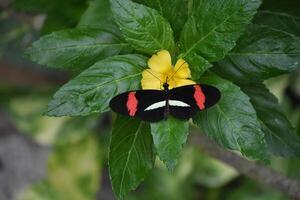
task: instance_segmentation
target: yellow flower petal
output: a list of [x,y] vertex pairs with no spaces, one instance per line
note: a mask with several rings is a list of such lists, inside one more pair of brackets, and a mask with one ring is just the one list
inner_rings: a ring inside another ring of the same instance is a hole
[[161,89],[162,84],[160,80],[159,79],[163,80],[162,79],[164,78],[163,75],[158,73],[153,70],[149,69],[142,71],[142,79],[141,81],[142,89],[152,89],[161,90],[162,88]]
[[175,83],[175,87],[179,87],[187,85],[191,85],[196,84],[194,81],[187,79],[182,79],[174,78]]
[[144,70],[142,74],[142,78],[141,82],[143,90],[148,89],[163,90],[162,84],[168,80],[169,88],[170,89],[187,85],[195,84],[194,81],[187,79],[191,77],[191,72],[188,64],[183,59],[179,59],[174,67],[172,66],[171,57],[168,51],[162,50],[156,54],[151,57],[148,61],[148,65],[150,69]]
[[161,51],[160,51],[156,54],[154,54],[148,61],[148,66],[153,70],[158,73],[165,73],[169,71],[172,67],[171,57],[168,51],[164,50]]
[[191,71],[190,71],[188,63],[184,60],[183,59],[179,59],[176,64],[174,70],[176,72],[174,76],[178,78],[184,79],[189,78],[191,78]]

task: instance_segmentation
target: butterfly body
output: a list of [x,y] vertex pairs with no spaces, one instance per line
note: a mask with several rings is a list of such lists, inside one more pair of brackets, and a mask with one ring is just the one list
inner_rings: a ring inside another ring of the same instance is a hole
[[197,112],[202,111],[210,107],[218,102],[221,96],[220,91],[216,88],[212,86],[203,84],[197,84],[184,86],[176,88],[170,89],[168,84],[164,82],[163,86],[164,90],[141,90],[131,91],[120,94],[116,96],[110,101],[110,105],[111,109],[117,113],[131,117],[135,117],[145,121],[152,122],[157,122],[167,118],[170,115],[178,119],[187,120],[195,115]]

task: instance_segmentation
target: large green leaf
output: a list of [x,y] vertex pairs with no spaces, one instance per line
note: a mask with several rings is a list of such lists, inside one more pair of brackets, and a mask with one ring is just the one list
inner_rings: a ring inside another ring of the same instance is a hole
[[55,68],[60,68],[77,70],[89,67],[96,62],[104,58],[129,51],[129,45],[121,39],[121,37],[118,32],[115,32],[113,28],[107,26],[104,28],[81,28],[65,30],[52,33],[43,37],[39,40],[33,43],[33,44],[26,52],[29,56],[31,60],[40,64]]
[[158,154],[161,160],[166,163],[167,166],[169,170],[173,170],[175,168],[181,153],[182,149],[182,147],[186,142],[188,134],[188,122],[186,121],[181,121],[171,117],[167,118],[169,119],[156,123],[152,123],[151,126],[151,131],[155,147]]
[[254,21],[255,24],[266,25],[279,30],[293,34],[296,36],[300,36],[300,17],[298,16],[294,16],[286,13],[271,11],[266,10],[264,11],[259,11],[257,15],[255,16]]
[[145,5],[152,8],[156,9],[163,16],[169,21],[176,37],[177,38],[178,38],[187,19],[188,11],[188,1],[186,0],[155,0],[157,1],[149,0],[134,0],[135,2],[144,4]]
[[153,54],[163,49],[171,51],[173,50],[175,46],[173,36],[173,32],[169,23],[155,10],[140,4],[135,3],[129,0],[111,0],[112,9],[115,19],[121,30],[126,40],[137,50],[144,53],[149,54]]
[[217,61],[223,58],[227,52],[231,50],[235,45],[237,39],[241,36],[244,31],[246,26],[252,18],[260,4],[260,0],[200,0],[198,1],[193,1],[192,13],[184,27],[180,40],[181,50],[184,54],[184,57],[188,56],[191,54],[195,53],[211,62],[213,61]]
[[71,116],[88,115],[92,113],[103,112],[108,111],[109,102],[113,96],[126,91],[139,89],[142,71],[146,64],[147,58],[139,55],[124,55],[122,56],[114,56],[98,62],[91,67],[84,71],[61,88],[58,90],[49,104],[47,114],[51,116],[60,116],[67,115]]
[[81,16],[80,20],[78,24],[79,27],[89,26],[94,27],[102,27],[108,25],[108,24],[117,26],[114,21],[112,13],[110,8],[110,4],[109,0],[95,0],[90,2],[89,6],[82,16]]
[[213,75],[209,75],[208,77],[203,77],[203,82],[217,87],[221,91],[222,97],[218,104],[211,108],[196,115],[193,119],[195,124],[203,129],[204,133],[215,140],[223,146],[230,149],[239,151],[246,156],[253,159],[266,159],[266,144],[262,130],[261,132],[261,127],[259,123],[254,109],[249,100],[249,97],[242,92],[240,88],[230,82]]
[[266,136],[265,138],[267,142],[269,150],[272,154],[283,156],[300,156],[300,141],[289,121],[285,115],[278,102],[275,96],[269,92],[269,90],[262,84],[252,84],[247,86],[243,85],[241,88],[250,98],[250,100],[257,112],[258,118],[262,125],[262,129]]
[[237,46],[227,55],[226,59],[221,61],[216,65],[215,72],[226,78],[235,82],[255,82],[262,81],[269,78],[296,70],[300,67],[300,39],[289,34],[264,26],[259,26],[251,25],[248,29],[245,35],[242,36],[239,41]]
[[143,180],[146,176],[154,164],[154,160],[153,143],[152,138],[150,132],[150,128],[149,124],[133,118],[125,117],[118,116],[115,123],[113,128],[109,156],[109,168],[112,185],[114,191],[118,198],[121,198],[125,195],[131,190],[135,189]]
[[300,1],[298,0],[263,0],[263,3],[260,8],[258,13],[255,17],[254,19],[254,23],[263,25],[267,25],[273,28],[274,28],[293,34],[297,36],[300,36]]

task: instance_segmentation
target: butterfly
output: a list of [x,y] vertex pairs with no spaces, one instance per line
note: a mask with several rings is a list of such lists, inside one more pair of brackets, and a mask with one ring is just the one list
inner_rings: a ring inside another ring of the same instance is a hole
[[[202,111],[216,104],[221,99],[221,93],[216,87],[204,84],[196,84],[183,86],[170,89],[168,82],[180,69],[185,63],[183,63],[172,75],[168,80],[168,76],[162,85],[164,90],[138,90],[125,92],[114,97],[109,104],[111,109],[115,112],[126,116],[138,118],[144,121],[151,122],[158,122],[166,118],[170,115],[181,120],[187,120],[194,116],[197,112]],[[162,81],[155,75],[149,71],[150,73],[162,83]]]
[[164,90],[139,90],[126,92],[118,95],[113,98],[110,102],[110,107],[114,112],[131,117],[135,117],[148,122],[158,122],[166,118],[170,115],[178,119],[183,120],[187,120],[197,114],[197,112],[202,111],[214,105],[218,102],[221,97],[220,91],[215,87],[210,85],[202,84],[198,84],[190,85],[174,88],[169,91],[169,86],[167,82],[163,84]]

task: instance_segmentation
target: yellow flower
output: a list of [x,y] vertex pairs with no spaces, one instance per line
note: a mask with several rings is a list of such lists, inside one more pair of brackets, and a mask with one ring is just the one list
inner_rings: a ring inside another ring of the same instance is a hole
[[167,82],[169,85],[169,89],[182,86],[187,85],[195,84],[196,83],[188,78],[191,78],[191,72],[188,63],[181,59],[176,62],[175,67],[173,67],[170,54],[167,50],[163,50],[153,55],[148,61],[148,66],[150,69],[143,70],[141,83],[142,85],[142,89],[150,89],[163,90],[163,83]]

